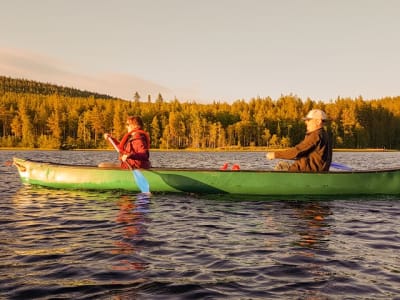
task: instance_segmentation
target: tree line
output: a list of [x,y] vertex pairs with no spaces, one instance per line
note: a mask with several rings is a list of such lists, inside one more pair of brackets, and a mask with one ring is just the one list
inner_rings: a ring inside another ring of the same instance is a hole
[[[259,97],[248,100],[238,100],[230,104],[223,102],[205,104],[175,99],[166,102],[160,93],[153,103],[149,95],[146,101],[141,101],[141,97],[136,91],[131,101],[106,97],[102,97],[98,94],[64,94],[58,91],[52,93],[46,92],[42,93],[32,87],[23,89],[23,80],[17,90],[0,88],[0,147],[18,147],[60,149],[99,149],[109,147],[102,137],[104,132],[112,132],[115,137],[121,138],[126,131],[125,124],[126,116],[131,115],[141,116],[150,135],[152,149],[223,149],[257,147],[265,147],[282,148],[292,146],[303,139],[306,128],[301,118],[312,108],[320,108],[326,112],[330,120],[327,125],[327,130],[332,134],[335,148],[377,148],[400,149],[400,97],[387,97],[379,99],[365,100],[360,96],[354,99],[338,97],[335,101],[327,103],[310,99],[303,100],[294,95],[283,95],[275,100],[268,97],[263,98]],[[30,81],[24,83],[34,86]],[[49,85],[50,91],[55,86]]]
[[111,96],[88,91],[84,91],[74,88],[61,86],[49,83],[44,83],[26,79],[17,79],[9,77],[4,76],[0,76],[0,93],[12,92],[21,93],[25,93],[45,95],[59,94],[60,95],[72,97],[86,97],[93,96],[94,98],[111,99],[117,99]]

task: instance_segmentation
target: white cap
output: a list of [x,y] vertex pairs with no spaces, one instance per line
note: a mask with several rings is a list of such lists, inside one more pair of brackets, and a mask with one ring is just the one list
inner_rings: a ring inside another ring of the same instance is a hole
[[302,118],[303,120],[314,119],[327,120],[327,116],[326,116],[325,112],[319,109],[313,109],[309,111],[306,117]]

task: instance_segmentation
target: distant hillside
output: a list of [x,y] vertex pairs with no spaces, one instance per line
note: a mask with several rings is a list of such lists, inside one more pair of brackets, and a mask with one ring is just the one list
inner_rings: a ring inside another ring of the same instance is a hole
[[74,88],[61,86],[53,84],[24,79],[17,79],[4,76],[0,76],[0,93],[10,92],[21,93],[29,93],[34,94],[49,95],[56,94],[71,97],[81,97],[86,98],[92,96],[95,98],[108,99],[116,99],[118,98],[107,95],[88,91],[84,91]]

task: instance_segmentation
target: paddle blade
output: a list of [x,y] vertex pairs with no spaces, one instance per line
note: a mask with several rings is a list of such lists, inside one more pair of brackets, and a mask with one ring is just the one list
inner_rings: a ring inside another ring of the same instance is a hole
[[143,194],[144,193],[150,193],[149,184],[146,179],[143,175],[139,170],[135,169],[134,171],[133,169],[134,180],[135,178],[136,183]]
[[352,169],[352,168],[345,165],[334,162],[331,162],[331,167],[338,169],[344,170],[347,171],[351,171]]

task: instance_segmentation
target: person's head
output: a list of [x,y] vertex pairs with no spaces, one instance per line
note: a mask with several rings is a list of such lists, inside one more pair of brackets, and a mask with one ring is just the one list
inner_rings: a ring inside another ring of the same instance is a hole
[[306,123],[307,128],[307,132],[310,132],[318,129],[322,127],[327,120],[327,116],[326,116],[325,112],[319,109],[314,109],[310,110],[306,116],[307,117],[302,118]]
[[126,125],[129,131],[136,129],[142,129],[143,127],[143,123],[142,119],[138,116],[130,116],[127,118]]

